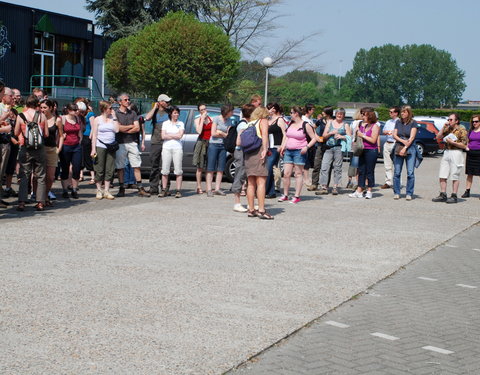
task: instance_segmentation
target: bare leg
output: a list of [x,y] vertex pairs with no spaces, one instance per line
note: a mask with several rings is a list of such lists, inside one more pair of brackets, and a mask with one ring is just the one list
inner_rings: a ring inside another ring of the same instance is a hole
[[211,191],[212,189],[213,173],[215,172],[211,171],[207,171],[206,176],[206,183],[207,191]]
[[452,189],[453,189],[452,193],[456,194],[458,193],[459,185],[459,180],[455,180],[453,181],[452,182]]
[[176,185],[177,191],[180,191],[182,186],[183,176],[184,175],[177,175],[176,178]]
[[162,173],[162,190],[166,190],[169,176],[167,175],[163,175]]
[[199,168],[197,168],[196,173],[196,177],[197,189],[202,189],[201,185],[202,181],[202,175],[203,169]]
[[118,180],[120,184],[123,184],[124,182],[124,169],[122,168],[123,169],[118,169],[117,172]]
[[291,176],[293,168],[293,164],[284,164],[284,195],[287,196],[288,196],[288,192],[290,187],[290,184]]
[[441,192],[445,193],[447,188],[447,179],[445,179],[441,178],[440,181],[440,188]]
[[256,177],[251,175],[248,179],[247,193],[248,209],[251,211],[255,210],[254,209],[254,203],[256,187]]
[[142,178],[141,175],[141,171],[139,167],[135,168],[134,169],[133,167],[134,171],[135,182],[141,182]]
[[467,175],[466,184],[466,189],[469,190],[470,190],[473,182],[473,175]]
[[223,172],[219,171],[217,171],[216,177],[215,190],[220,190],[221,186],[221,184],[223,176]]
[[295,188],[295,196],[298,197],[300,196],[303,183],[304,176],[303,172],[303,166],[299,165],[295,165],[295,179],[296,183]]
[[265,211],[265,203],[266,183],[267,177],[258,176],[260,177],[256,177],[256,181],[257,187],[256,191],[257,195],[258,205],[260,213]]

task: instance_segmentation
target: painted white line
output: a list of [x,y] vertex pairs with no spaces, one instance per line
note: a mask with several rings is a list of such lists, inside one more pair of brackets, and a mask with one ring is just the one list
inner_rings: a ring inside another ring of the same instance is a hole
[[455,248],[459,247],[458,246],[449,244],[445,244],[446,247]]
[[328,321],[324,323],[338,328],[349,328],[350,326],[345,324],[333,321]]
[[377,332],[373,333],[371,333],[371,335],[377,337],[392,341],[398,340],[400,338],[393,336]]
[[469,285],[463,284],[456,284],[456,286],[462,287],[464,288],[475,289],[478,287],[476,286]]
[[480,252],[480,249],[476,248],[471,249],[474,251]]
[[421,348],[423,349],[435,352],[442,354],[446,354],[446,355],[455,353],[452,351],[451,351],[444,349],[432,346],[426,346]]
[[438,279],[426,277],[419,277],[417,278],[423,280],[428,281],[438,281]]

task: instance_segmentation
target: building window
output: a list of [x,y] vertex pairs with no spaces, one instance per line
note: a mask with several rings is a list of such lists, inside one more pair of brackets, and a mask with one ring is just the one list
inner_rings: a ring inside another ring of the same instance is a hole
[[[55,75],[84,77],[85,75],[84,63],[85,57],[83,52],[84,50],[84,41],[81,40],[57,36],[56,41]],[[71,77],[59,77],[56,81],[57,85],[65,86],[86,87],[88,82],[84,79],[80,79]]]

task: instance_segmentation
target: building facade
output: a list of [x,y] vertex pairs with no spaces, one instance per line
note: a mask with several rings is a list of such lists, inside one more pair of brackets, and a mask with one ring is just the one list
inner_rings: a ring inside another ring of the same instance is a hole
[[89,20],[8,3],[0,2],[0,78],[10,87],[16,87],[23,93],[29,93],[32,87],[43,87],[52,97],[65,97],[86,96],[98,98],[105,94],[103,59],[108,46],[103,37],[99,35],[95,35],[94,24]]

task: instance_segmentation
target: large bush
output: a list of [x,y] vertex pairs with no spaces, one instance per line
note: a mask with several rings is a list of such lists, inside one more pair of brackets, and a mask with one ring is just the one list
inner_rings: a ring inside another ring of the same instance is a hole
[[[228,37],[216,26],[200,22],[194,17],[181,12],[169,14],[159,22],[149,25],[137,34],[128,38],[127,69],[128,77],[119,79],[110,80],[111,85],[122,91],[120,80],[128,80],[135,91],[154,97],[163,91],[173,98],[175,102],[180,104],[193,103],[200,101],[212,102],[223,98],[233,82],[238,70],[240,54],[231,44]],[[115,64],[107,61],[106,65],[108,78],[121,70]],[[118,47],[117,43],[126,43],[124,38],[112,44],[111,48],[115,48],[121,51],[123,44]],[[123,62],[116,54],[116,61]]]

